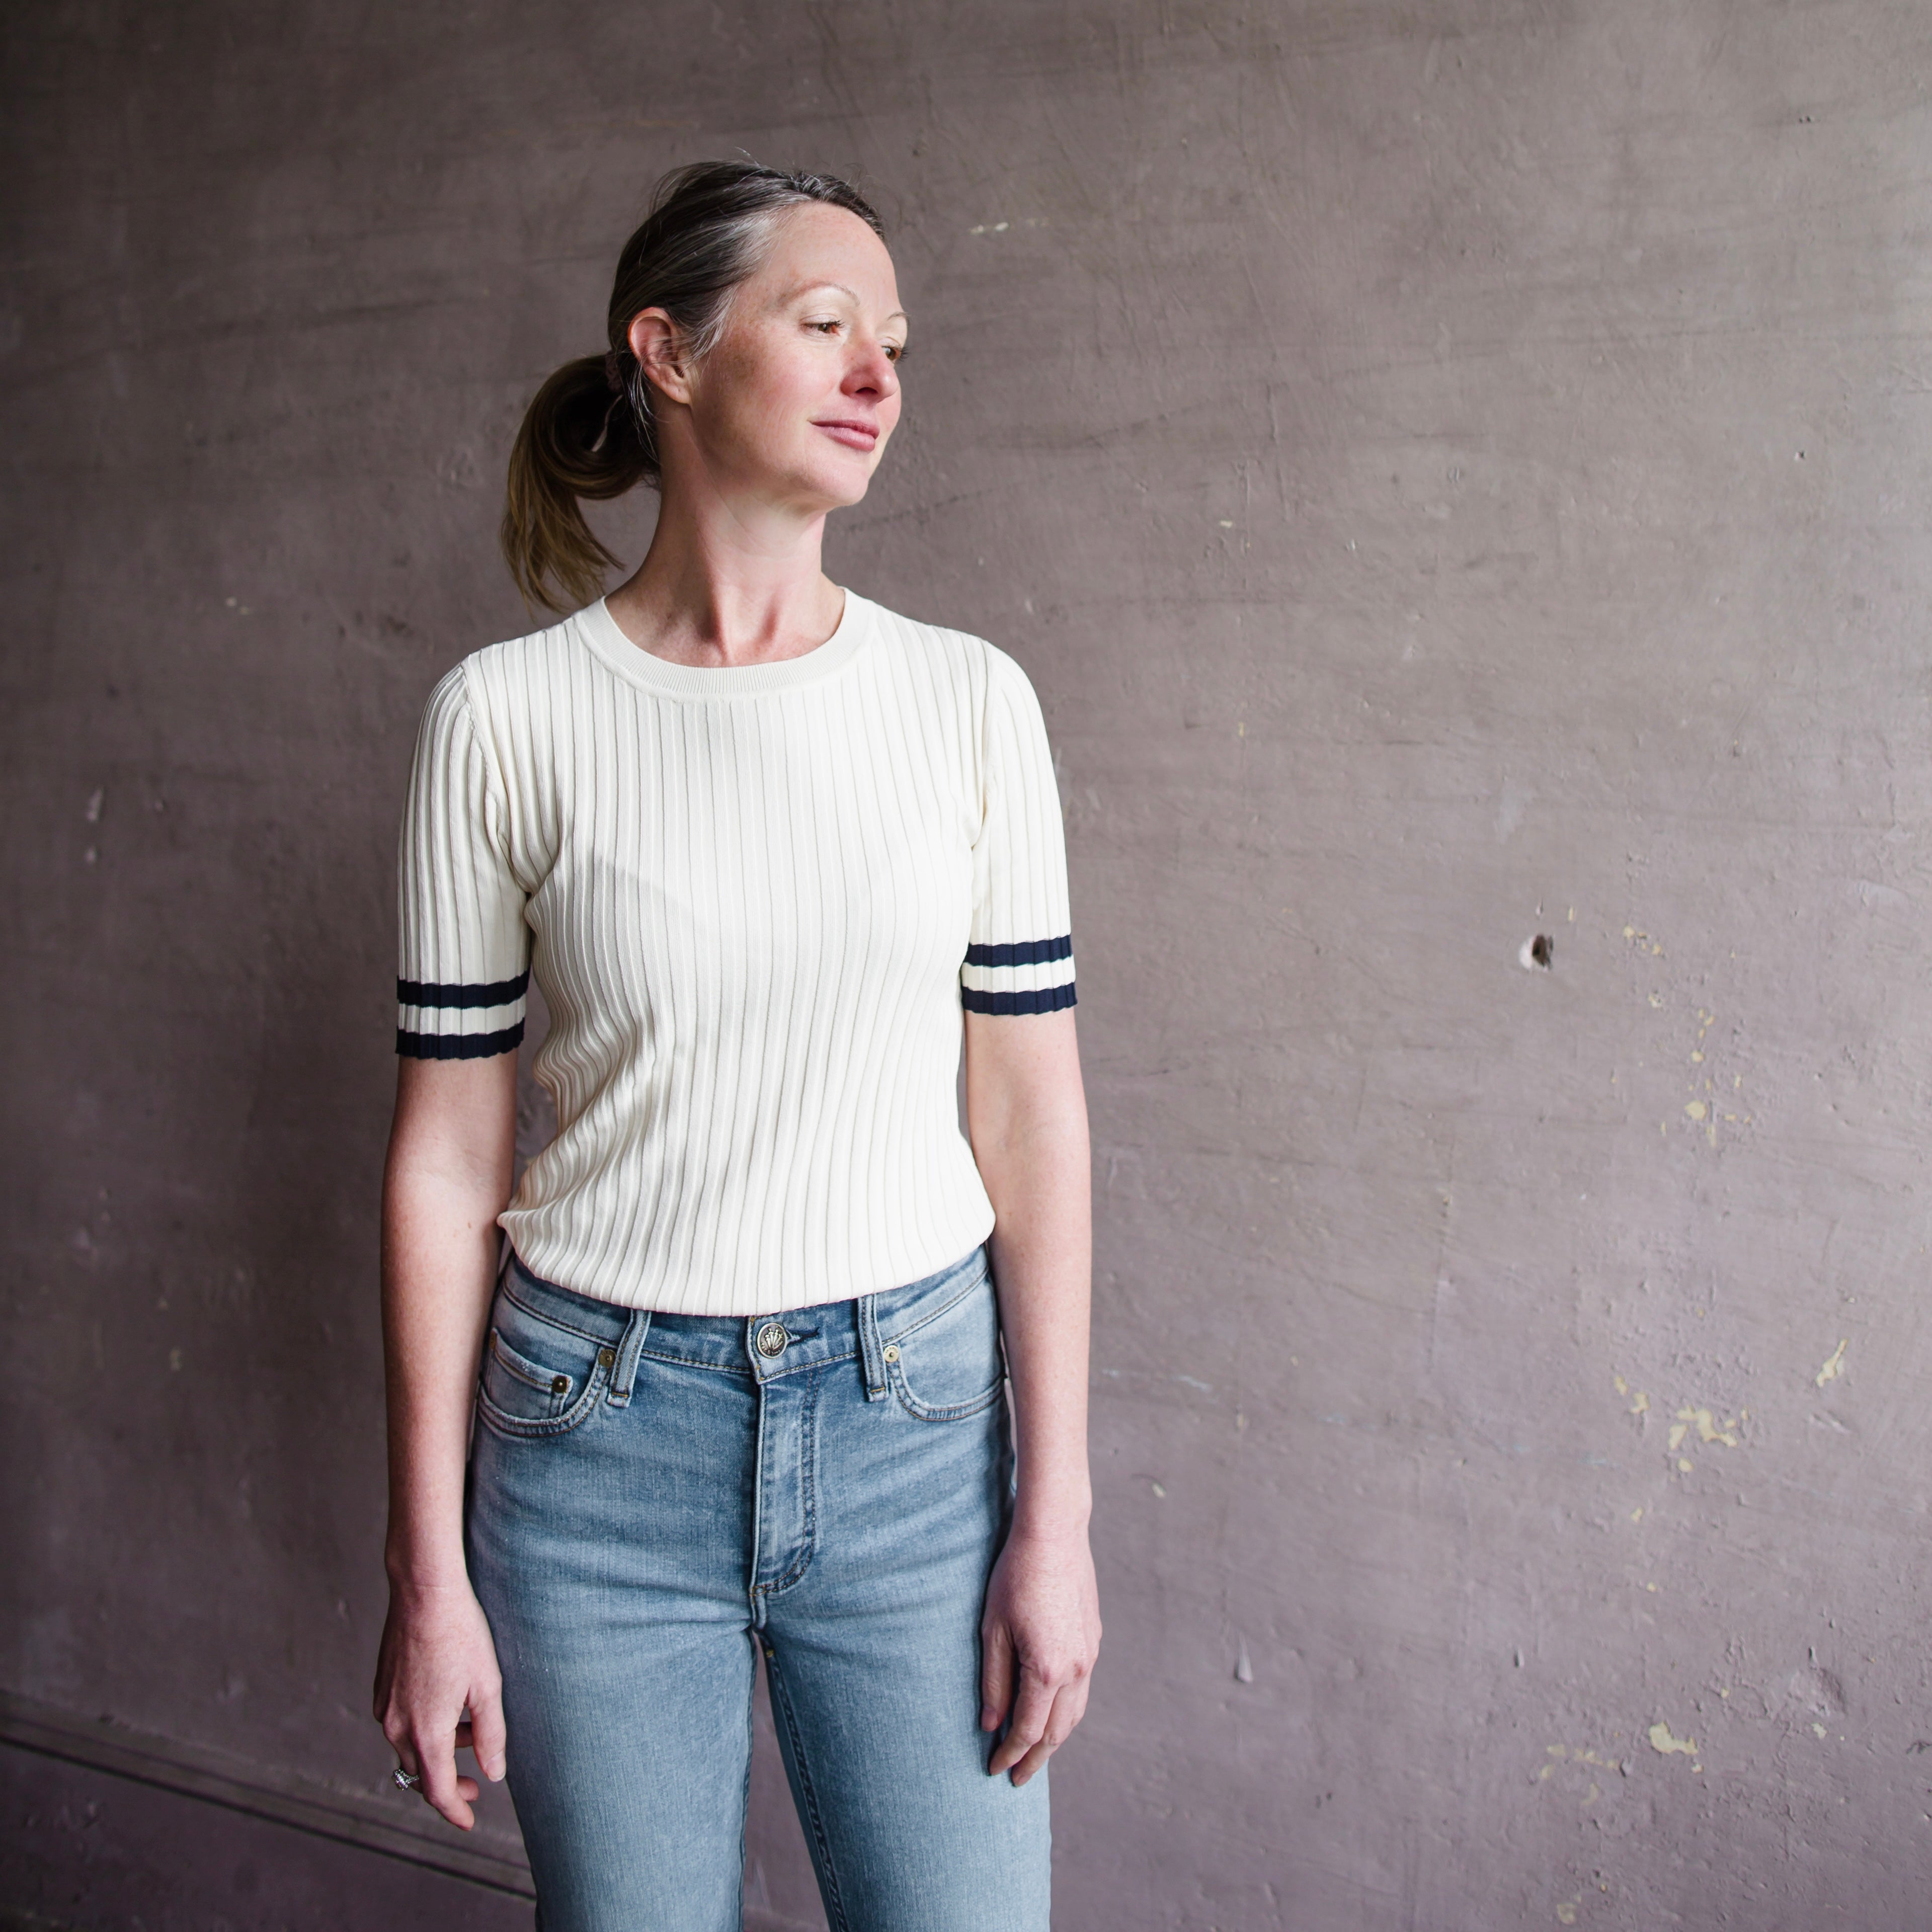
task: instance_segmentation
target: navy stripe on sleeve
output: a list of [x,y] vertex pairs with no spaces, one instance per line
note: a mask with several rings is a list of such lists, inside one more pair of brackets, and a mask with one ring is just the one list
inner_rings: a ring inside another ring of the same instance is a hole
[[1070,982],[1062,986],[1044,989],[1013,992],[985,992],[962,987],[962,1004],[966,1011],[996,1015],[1043,1014],[1072,1006],[1076,1004],[1075,983]]
[[397,980],[398,1003],[422,1008],[476,1009],[506,1004],[524,995],[530,976],[527,968],[514,980],[481,984],[442,984]]
[[486,1034],[436,1035],[398,1030],[395,1049],[400,1056],[434,1060],[464,1060],[488,1058],[514,1050],[522,1040],[526,1028],[520,1019],[510,1028]]
[[993,968],[1051,963],[1071,957],[1072,950],[1070,934],[1052,939],[999,944],[969,944],[964,963],[972,967]]

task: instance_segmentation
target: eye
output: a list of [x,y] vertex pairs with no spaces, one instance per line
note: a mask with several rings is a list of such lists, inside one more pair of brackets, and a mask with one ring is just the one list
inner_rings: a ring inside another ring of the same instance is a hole
[[836,332],[842,326],[840,321],[836,319],[810,320],[806,325],[808,329],[823,334],[832,334]]
[[896,364],[902,362],[909,352],[904,345],[889,343],[883,345],[889,360]]

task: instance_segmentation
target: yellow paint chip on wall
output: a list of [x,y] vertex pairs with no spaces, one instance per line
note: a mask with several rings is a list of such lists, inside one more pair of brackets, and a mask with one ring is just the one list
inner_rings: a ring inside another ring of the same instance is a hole
[[[1739,1446],[1739,1439],[1732,1431],[1736,1425],[1734,1419],[1728,1419],[1724,1428],[1718,1427],[1713,1412],[1708,1408],[1684,1407],[1677,1412],[1681,1424],[1696,1426],[1700,1441],[1705,1443],[1721,1443],[1732,1448]],[[1672,1448],[1682,1439],[1683,1428],[1673,1430]]]
[[1814,1379],[1814,1384],[1821,1388],[1828,1382],[1840,1378],[1844,1372],[1844,1360],[1849,1344],[1848,1338],[1841,1339],[1830,1358],[1823,1364]]
[[1650,1725],[1647,1735],[1652,1748],[1660,1754],[1681,1754],[1695,1756],[1699,1748],[1694,1738],[1678,1738],[1673,1736],[1666,1722],[1660,1720]]

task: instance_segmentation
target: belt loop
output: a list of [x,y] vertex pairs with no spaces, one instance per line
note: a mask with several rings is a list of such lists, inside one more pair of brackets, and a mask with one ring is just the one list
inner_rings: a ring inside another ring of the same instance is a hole
[[858,1298],[856,1316],[868,1401],[883,1400],[889,1394],[877,1321],[876,1295],[869,1294]]
[[610,1388],[607,1400],[610,1406],[620,1408],[628,1406],[632,1395],[638,1360],[650,1325],[651,1310],[643,1309],[632,1311],[611,1370]]

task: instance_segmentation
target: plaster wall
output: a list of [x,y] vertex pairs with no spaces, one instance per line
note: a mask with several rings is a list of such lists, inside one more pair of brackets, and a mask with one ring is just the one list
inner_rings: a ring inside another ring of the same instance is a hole
[[[1892,1927],[1923,1922],[1932,1854],[1925,1660],[1928,986],[1932,16],[1910,0],[1120,0],[1118,4],[264,4],[70,1],[5,13],[0,293],[8,1039],[1,1685],[46,1705],[368,1790],[388,1762],[364,1702],[382,1605],[374,1208],[391,1078],[393,832],[416,716],[436,675],[469,648],[527,627],[492,548],[502,459],[524,400],[557,362],[597,347],[610,261],[662,168],[731,151],[858,172],[879,195],[915,322],[908,419],[869,500],[836,526],[832,572],[885,603],[994,638],[1032,673],[1057,746],[1067,814],[1099,1198],[1094,1425],[1106,1645],[1090,1720],[1054,1768],[1061,1925],[1350,1931],[1552,1926]],[[807,1918],[790,1826],[766,1803],[753,1847],[763,1910]],[[634,555],[648,506],[606,522]]]

